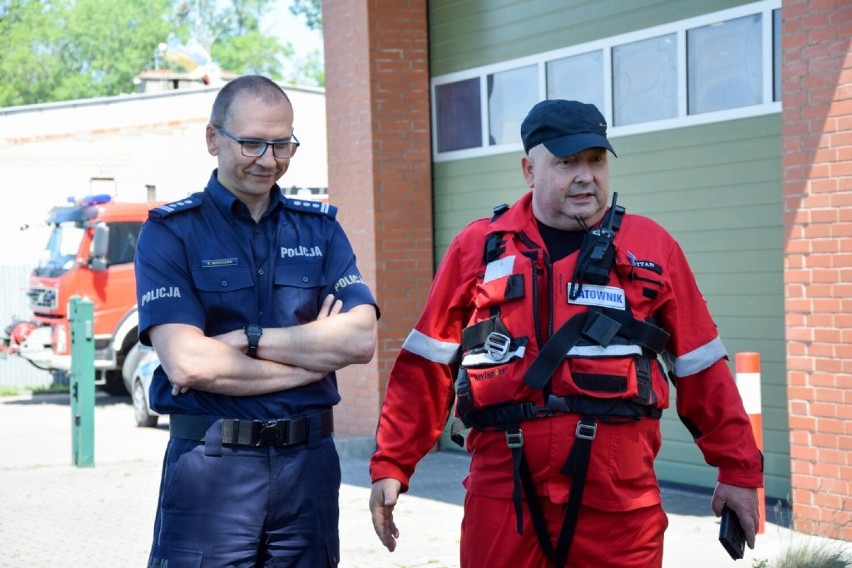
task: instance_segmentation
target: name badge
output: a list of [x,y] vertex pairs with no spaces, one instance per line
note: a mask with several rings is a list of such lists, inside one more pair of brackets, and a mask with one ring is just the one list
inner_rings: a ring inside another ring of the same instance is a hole
[[576,299],[567,301],[569,303],[581,305],[604,307],[623,310],[626,309],[626,300],[624,291],[618,287],[593,285],[583,283],[580,294]]

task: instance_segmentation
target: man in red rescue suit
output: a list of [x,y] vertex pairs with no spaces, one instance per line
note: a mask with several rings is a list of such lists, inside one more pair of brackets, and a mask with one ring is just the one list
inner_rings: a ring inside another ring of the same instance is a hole
[[752,549],[759,520],[756,488],[763,486],[762,459],[727,362],[726,353],[683,251],[671,235],[650,219],[630,214],[610,199],[608,153],[616,154],[606,136],[606,120],[593,104],[547,99],[532,108],[520,128],[525,151],[520,167],[530,190],[511,207],[496,208],[494,216],[472,222],[453,240],[437,272],[423,314],[401,348],[391,372],[377,431],[377,449],[371,460],[372,489],[370,507],[375,531],[391,552],[399,535],[392,513],[417,464],[438,440],[455,399],[457,417],[470,430],[465,442],[471,456],[462,523],[460,560],[462,567],[652,567],[662,565],[663,537],[667,522],[653,465],[661,443],[659,417],[669,403],[669,386],[660,359],[675,385],[677,411],[708,463],[719,470],[711,507],[718,517],[726,505],[736,513]]

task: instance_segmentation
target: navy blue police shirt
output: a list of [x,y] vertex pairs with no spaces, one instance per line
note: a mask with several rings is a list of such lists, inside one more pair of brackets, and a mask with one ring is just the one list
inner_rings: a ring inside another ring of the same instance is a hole
[[[275,187],[267,211],[256,224],[246,207],[219,183],[214,170],[205,191],[151,210],[139,236],[135,261],[139,318],[140,342],[150,346],[149,331],[152,326],[168,323],[190,324],[201,329],[208,337],[229,332],[253,323],[269,328],[294,326],[316,320],[323,299],[330,293],[343,302],[343,312],[366,303],[378,308],[369,287],[362,280],[350,242],[335,217],[336,208],[320,202],[287,199]],[[200,414],[243,419],[272,419],[311,411],[337,404],[340,399],[334,372],[315,384],[264,395],[237,397],[193,390],[175,396],[161,366],[154,374],[150,391],[150,407],[162,414]]]

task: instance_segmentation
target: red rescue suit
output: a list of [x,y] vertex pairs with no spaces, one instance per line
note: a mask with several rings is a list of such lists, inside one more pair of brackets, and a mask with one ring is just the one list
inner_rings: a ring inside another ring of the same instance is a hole
[[[606,337],[605,345],[581,339],[572,342],[544,387],[532,388],[528,371],[549,339],[573,318],[594,311],[604,311],[603,321],[645,322],[668,333],[663,355],[677,387],[677,409],[708,463],[718,468],[720,482],[746,487],[762,487],[762,459],[727,363],[725,350],[680,246],[663,228],[647,218],[625,214],[614,240],[616,253],[608,284],[571,287],[578,251],[551,264],[531,208],[529,192],[499,218],[474,221],[454,239],[436,275],[423,314],[401,349],[391,373],[377,433],[377,450],[371,461],[371,479],[397,478],[405,489],[417,463],[439,438],[453,403],[453,384],[459,370],[468,374],[471,401],[460,396],[456,408],[472,401],[474,411],[527,402],[540,410],[554,397],[585,397],[597,401],[634,401],[658,411],[668,407],[669,386],[657,361],[632,338]],[[659,507],[661,500],[653,463],[662,442],[657,418],[596,422],[582,502],[584,508],[614,513]],[[556,504],[568,502],[572,479],[561,471],[577,438],[578,412],[542,413],[519,423],[524,457],[537,494]],[[472,456],[470,472],[464,483],[470,497],[511,499],[517,488],[516,466],[505,429],[473,428],[466,440]],[[461,557],[475,567],[474,552],[487,544],[470,541],[464,534],[484,535],[488,532],[468,528],[481,520],[469,517],[471,507],[466,505]],[[537,539],[531,529],[519,537],[487,543],[488,548],[505,547],[507,556]],[[581,513],[574,538],[595,535],[605,548],[608,528],[586,525]],[[560,522],[550,521],[552,534],[558,534]],[[511,515],[504,524],[515,527]],[[665,529],[664,517],[655,524]]]

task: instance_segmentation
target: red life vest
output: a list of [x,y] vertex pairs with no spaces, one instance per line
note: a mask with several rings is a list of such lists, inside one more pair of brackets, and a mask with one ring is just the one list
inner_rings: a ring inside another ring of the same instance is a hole
[[[484,270],[474,297],[475,308],[462,336],[462,360],[456,384],[458,413],[466,425],[481,428],[509,426],[525,419],[564,411],[602,418],[657,416],[668,404],[668,386],[656,356],[664,350],[669,335],[650,321],[652,302],[631,301],[648,286],[633,279],[634,269],[629,258],[615,246],[615,255],[604,261],[614,266],[603,271],[606,284],[592,284],[575,278],[576,263],[583,262],[584,250],[551,264],[545,251],[522,233],[492,232],[485,237]],[[618,228],[624,209],[618,208]]]

